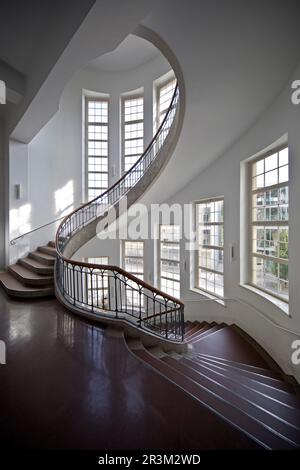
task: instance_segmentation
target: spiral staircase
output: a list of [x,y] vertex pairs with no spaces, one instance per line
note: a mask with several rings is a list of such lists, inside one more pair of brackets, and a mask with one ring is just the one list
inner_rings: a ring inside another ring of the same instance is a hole
[[[51,242],[9,268],[7,272],[0,274],[0,282],[9,295],[23,297],[50,295],[54,290],[57,298],[65,307],[75,313],[114,329],[126,346],[127,354],[161,377],[163,382],[181,390],[184,395],[195,402],[202,413],[203,421],[199,422],[195,431],[204,434],[207,426],[214,430],[216,440],[211,444],[212,448],[222,447],[222,436],[232,436],[229,446],[237,448],[295,449],[300,447],[300,401],[297,384],[280,370],[270,357],[234,325],[201,322],[184,322],[184,306],[182,302],[116,266],[86,263],[71,258],[89,240],[96,236],[98,223],[104,221],[111,214],[121,215],[123,200],[127,198],[127,208],[136,202],[159,175],[172,154],[181,125],[179,86],[176,87],[169,109],[158,131],[141,157],[125,175],[106,191],[91,201],[79,207],[62,221],[57,231],[55,243]],[[165,393],[162,385],[161,394]]]

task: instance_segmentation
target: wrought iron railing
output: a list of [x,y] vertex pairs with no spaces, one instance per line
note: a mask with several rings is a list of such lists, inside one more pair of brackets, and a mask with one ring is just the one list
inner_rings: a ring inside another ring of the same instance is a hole
[[152,141],[139,159],[124,176],[106,191],[91,201],[80,207],[67,216],[60,225],[57,231],[56,238],[57,259],[56,263],[55,276],[56,289],[66,302],[80,310],[96,316],[107,316],[125,320],[150,331],[155,335],[176,341],[182,341],[184,334],[184,307],[181,301],[157,289],[119,267],[113,266],[84,263],[69,259],[64,256],[64,251],[67,245],[74,235],[106,213],[111,207],[116,205],[143,177],[157,157],[166,141],[174,122],[179,102],[179,89],[177,85],[169,108],[164,119]]

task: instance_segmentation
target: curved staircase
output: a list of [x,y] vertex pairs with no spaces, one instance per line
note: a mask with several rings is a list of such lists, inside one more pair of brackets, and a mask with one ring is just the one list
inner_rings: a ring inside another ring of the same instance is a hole
[[179,88],[177,84],[168,110],[156,134],[140,158],[117,182],[106,191],[91,201],[78,208],[64,219],[57,230],[56,239],[57,260],[54,277],[55,281],[55,293],[60,302],[74,312],[95,320],[116,321],[146,334],[150,340],[162,340],[176,345],[182,343],[184,334],[184,307],[182,302],[127,272],[118,266],[111,266],[80,262],[72,259],[73,255],[88,241],[97,235],[97,227],[100,221],[104,226],[122,214],[124,200],[126,203],[126,210],[139,199],[158,176],[169,160],[176,143],[182,121]]
[[96,234],[97,224],[105,219],[113,209],[118,217],[121,212],[121,202],[127,197],[127,208],[139,199],[165,166],[175,145],[181,123],[179,90],[177,85],[170,107],[157,133],[141,157],[123,177],[105,192],[90,202],[81,206],[65,218],[58,228],[55,244],[50,242],[9,268],[7,272],[0,275],[0,281],[8,294],[23,297],[43,296],[53,293],[53,274],[56,298],[68,309],[82,316],[108,324],[124,339],[128,354],[160,379],[161,387],[168,391],[165,396],[166,401],[172,392],[183,400],[177,404],[179,414],[183,417],[187,407],[181,405],[192,400],[194,408],[201,418],[192,431],[199,434],[199,447],[205,440],[204,448],[241,448],[294,449],[300,447],[300,400],[296,393],[297,389],[289,378],[283,374],[263,351],[259,351],[236,326],[204,322],[184,322],[184,306],[182,302],[116,266],[84,263],[71,259],[75,252]]
[[7,271],[0,273],[0,284],[8,295],[19,298],[27,298],[31,299],[41,297],[45,297],[54,295],[54,267],[56,256],[55,242],[51,241],[45,246],[38,247],[36,251],[31,252],[24,258],[20,258],[16,264],[8,266]]

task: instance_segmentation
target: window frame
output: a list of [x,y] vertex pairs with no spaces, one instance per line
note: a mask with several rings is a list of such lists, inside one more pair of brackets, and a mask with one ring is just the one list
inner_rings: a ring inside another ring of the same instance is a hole
[[[161,227],[166,226],[175,226],[179,227],[179,231],[181,228],[179,224],[159,224],[158,229],[159,230],[158,237],[158,279],[159,289],[163,292],[165,292],[162,287],[161,282],[162,277],[164,280],[169,281],[177,282],[179,285],[179,295],[180,296],[176,297],[176,295],[167,293],[175,298],[180,298],[181,292],[181,239],[177,242],[168,241],[165,243],[177,245],[179,246],[179,259],[178,261],[161,257],[161,243],[163,243],[162,239],[161,238]],[[161,271],[161,261],[169,261],[178,263],[179,269],[179,280],[166,277],[167,276],[162,276]]]
[[[135,273],[131,271],[126,271],[142,280],[144,280],[145,274],[145,241],[143,240],[135,240],[125,239],[127,240],[122,240],[122,265],[124,270],[126,270],[125,259],[125,258],[142,259],[143,261],[143,272],[141,273]],[[125,255],[126,251],[125,246],[126,248],[126,243],[141,243],[143,247],[143,256],[127,256]],[[142,278],[138,277],[142,275]]]
[[[160,116],[164,113],[159,111],[160,107],[160,90],[172,82],[175,82],[175,86],[174,89],[175,91],[177,79],[176,81],[176,75],[171,76],[173,77],[167,77],[169,78],[165,79],[156,85],[156,91],[155,95],[156,105],[156,114],[155,119],[156,131],[158,130],[161,124],[160,120]],[[166,109],[165,114],[167,111]]]
[[[194,206],[194,220],[196,235],[196,247],[194,259],[194,289],[204,294],[209,296],[214,297],[223,301],[225,298],[225,196],[216,196],[214,197],[206,198],[199,200],[195,201]],[[198,230],[199,225],[198,206],[201,204],[213,203],[211,202],[223,202],[223,223],[210,223],[206,225],[223,226],[223,246],[205,245],[200,245],[199,241],[199,237]],[[223,272],[200,266],[199,260],[200,256],[200,246],[202,246],[208,249],[220,250],[223,251]],[[204,288],[200,287],[199,276],[199,269],[203,269],[204,271],[209,272],[223,276],[223,296]]]
[[[91,292],[97,292],[97,302],[99,296],[98,292],[102,292],[103,296],[106,290],[107,292],[107,297],[109,300],[109,277],[107,274],[107,287],[92,287],[92,285],[93,279],[88,276],[84,287],[86,290],[87,299],[91,302],[94,302],[94,298],[92,297]],[[83,257],[83,263],[105,265],[109,266],[109,256],[103,256],[91,257],[87,256],[89,257]],[[100,259],[107,259],[107,262],[99,262]],[[105,308],[104,301],[103,299],[102,304],[102,308],[104,309]],[[109,301],[108,299],[108,303],[107,307],[109,307]]]
[[[131,155],[125,156],[125,142],[131,139],[125,139],[125,124],[134,124],[143,123],[143,150],[141,154],[137,157],[137,161],[141,156],[145,149],[145,102],[144,93],[132,93],[130,94],[121,96],[121,154],[120,162],[121,170],[121,175],[125,174],[128,170],[125,171],[125,159]],[[140,99],[141,97],[143,100],[143,119],[141,120],[129,121],[125,121],[125,101],[129,100]],[[135,138],[131,140],[136,140]]]
[[[289,149],[288,142],[283,143],[285,144],[278,145],[265,152],[261,152],[259,155],[247,162],[248,168],[248,182],[247,180],[248,188],[248,205],[247,210],[249,227],[247,245],[248,243],[248,285],[253,288],[264,294],[282,302],[288,306],[289,304],[289,294],[288,298],[281,296],[275,292],[269,290],[254,283],[253,280],[253,261],[255,257],[267,260],[273,260],[277,263],[287,265],[289,268],[289,258],[286,260],[281,258],[255,253],[253,250],[253,229],[255,226],[270,227],[288,226],[289,230],[289,216],[287,220],[277,221],[253,221],[253,195],[260,192],[270,191],[274,189],[279,189],[286,186],[290,189],[290,178],[285,182],[259,188],[253,189],[252,185],[253,175],[253,165],[259,161],[267,158],[270,156],[280,152],[285,149]],[[290,157],[287,164],[289,172],[290,169]],[[278,165],[276,169],[282,168]],[[288,277],[288,286],[289,284],[289,275]],[[264,171],[263,175],[268,172]],[[288,203],[288,210],[289,208],[289,201]],[[289,244],[289,238],[288,240],[288,246]]]
[[[103,157],[107,159],[107,172],[93,172],[96,173],[107,174],[108,185],[99,195],[108,189],[110,184],[110,166],[109,162],[110,158],[110,104],[110,99],[108,96],[98,97],[86,95],[84,103],[85,103],[85,122],[84,126],[85,146],[85,159],[84,157],[85,166],[84,177],[85,189],[84,194],[86,202],[92,200],[95,198],[89,199],[89,189],[95,189],[89,187],[89,177],[88,179],[89,171],[89,142],[88,131],[89,125],[101,125],[107,127],[107,141],[100,140],[100,142],[107,142],[107,157]],[[106,102],[108,112],[107,123],[90,123],[88,113],[88,106],[89,102]]]
[[[129,239],[121,241],[122,251],[122,265],[124,270],[136,277],[142,281],[146,280],[145,279],[145,244],[144,240],[132,240]],[[133,283],[133,290],[129,288],[128,292],[125,286],[125,297],[127,302],[127,307],[131,307],[132,310],[137,309],[144,308],[144,300],[143,296],[139,297],[137,292],[138,288],[138,282],[135,286],[135,281],[128,280],[129,285]],[[125,258],[142,259],[143,263],[143,269],[142,273],[135,273],[131,271],[126,270]],[[143,256],[125,256],[126,250],[126,243],[142,243]],[[137,296],[137,302],[135,301],[136,299]]]

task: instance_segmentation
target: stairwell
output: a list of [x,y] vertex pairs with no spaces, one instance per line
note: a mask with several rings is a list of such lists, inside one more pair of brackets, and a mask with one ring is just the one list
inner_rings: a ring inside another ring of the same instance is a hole
[[[121,328],[115,331],[125,342],[128,354],[160,377],[173,391],[179,389],[187,400],[192,400],[200,411],[202,418],[194,432],[199,432],[199,445],[204,441],[203,437],[208,428],[211,442],[204,444],[213,448],[234,448],[295,449],[300,447],[300,400],[293,385],[283,373],[265,359],[266,355],[248,343],[244,335],[233,325],[204,322],[184,322],[184,307],[181,301],[170,296],[118,267],[85,263],[73,260],[72,256],[82,245],[95,236],[96,226],[105,211],[117,207],[123,196],[128,196],[130,205],[137,201],[163,168],[171,155],[179,122],[179,91],[177,86],[171,105],[157,134],[142,156],[122,178],[104,193],[77,209],[64,219],[57,232],[56,242],[49,242],[8,268],[7,272],[0,273],[0,283],[8,295],[21,298],[35,298],[55,294],[60,303],[68,309],[85,317]],[[138,300],[136,305],[128,305],[128,291],[135,294]],[[179,411],[183,416],[185,409],[178,402]]]

